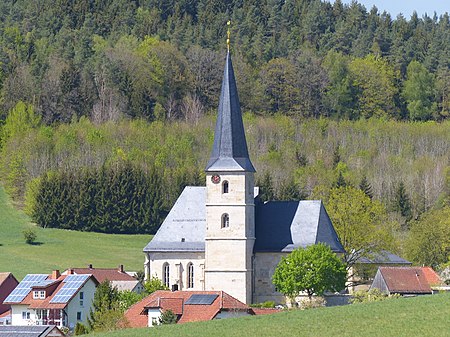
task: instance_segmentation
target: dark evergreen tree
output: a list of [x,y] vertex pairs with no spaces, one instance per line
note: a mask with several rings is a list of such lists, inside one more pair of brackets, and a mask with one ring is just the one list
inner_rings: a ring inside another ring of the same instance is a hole
[[394,199],[394,210],[398,211],[403,217],[405,217],[407,222],[411,220],[412,218],[412,207],[410,199],[406,191],[406,190],[405,186],[403,182],[400,182],[395,192]]
[[373,197],[373,192],[372,187],[368,180],[367,181],[367,177],[364,175],[359,185],[360,190],[362,190],[371,200]]

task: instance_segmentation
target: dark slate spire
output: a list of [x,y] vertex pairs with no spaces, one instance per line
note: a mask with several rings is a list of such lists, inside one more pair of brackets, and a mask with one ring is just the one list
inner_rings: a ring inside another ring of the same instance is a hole
[[228,51],[227,55],[218,110],[218,115],[216,124],[213,148],[210,159],[206,167],[206,171],[239,171],[256,172],[249,158],[238,95],[231,58]]

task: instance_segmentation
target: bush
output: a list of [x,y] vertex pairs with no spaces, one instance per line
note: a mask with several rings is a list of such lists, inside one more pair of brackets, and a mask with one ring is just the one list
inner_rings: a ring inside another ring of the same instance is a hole
[[78,321],[75,327],[74,334],[75,335],[83,335],[88,333],[88,330],[86,326],[79,322]]
[[317,308],[321,307],[325,307],[326,303],[326,300],[322,297],[316,296],[311,298],[304,298],[300,301],[299,305],[300,309],[304,310],[309,309]]
[[397,294],[389,295],[382,293],[379,289],[375,288],[373,289],[368,290],[370,291],[363,290],[355,292],[349,302],[353,304],[358,303],[363,303],[381,301],[391,298],[397,298],[401,296]]
[[26,244],[33,244],[35,241],[37,237],[37,235],[34,229],[30,228],[28,229],[26,229],[22,232],[24,236]]
[[177,321],[177,316],[169,309],[170,310],[165,310],[162,314],[160,318],[160,323],[163,324],[175,324]]

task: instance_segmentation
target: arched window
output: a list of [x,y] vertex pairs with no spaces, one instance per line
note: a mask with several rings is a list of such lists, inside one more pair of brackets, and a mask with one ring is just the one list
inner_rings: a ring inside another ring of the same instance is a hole
[[167,287],[169,287],[170,283],[170,272],[169,265],[168,263],[164,263],[163,268],[163,284]]
[[224,194],[229,192],[229,185],[228,181],[225,180],[222,185],[223,189],[222,187],[222,191]]
[[187,287],[190,288],[194,288],[194,267],[193,263],[188,263],[187,270]]
[[222,221],[221,228],[228,228],[229,226],[229,215],[225,213],[225,214],[222,215]]

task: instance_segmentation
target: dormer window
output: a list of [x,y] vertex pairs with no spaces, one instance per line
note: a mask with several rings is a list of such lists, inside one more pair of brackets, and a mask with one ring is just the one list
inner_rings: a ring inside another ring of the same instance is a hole
[[225,214],[222,215],[222,219],[221,228],[228,228],[229,226],[229,215],[225,213]]
[[229,193],[229,185],[228,181],[224,181],[222,185],[222,193]]
[[33,299],[45,299],[46,294],[45,290],[42,290],[38,291],[33,291]]

